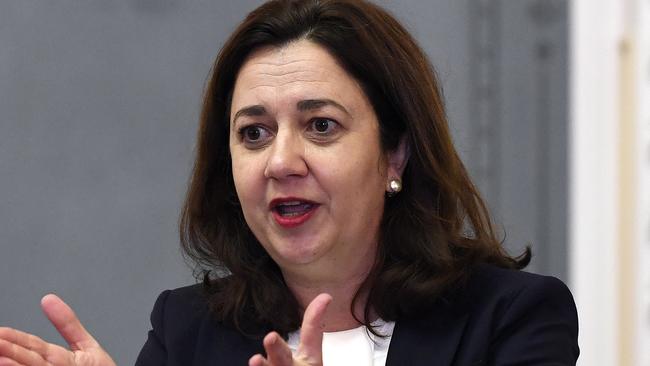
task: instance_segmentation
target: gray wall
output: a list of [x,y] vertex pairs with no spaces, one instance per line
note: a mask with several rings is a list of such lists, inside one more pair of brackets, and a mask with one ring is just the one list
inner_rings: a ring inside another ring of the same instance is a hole
[[568,41],[567,2],[563,0],[471,0],[469,17],[470,81],[469,99],[463,101],[471,113],[467,118],[457,119],[467,135],[461,136],[458,142],[477,183],[487,198],[497,222],[505,232],[506,246],[513,253],[520,253],[526,244],[532,246],[534,258],[528,270],[554,275],[566,280],[568,272],[567,229],[568,181],[567,150],[568,138]]
[[[202,88],[215,53],[235,24],[260,1],[221,1],[122,0],[55,1],[13,0],[0,2],[0,239],[0,324],[20,328],[64,344],[39,311],[39,297],[48,292],[56,292],[72,305],[84,323],[120,364],[131,364],[145,339],[151,307],[159,291],[193,282],[190,270],[179,255],[176,223],[189,172]],[[560,1],[559,20],[547,26],[530,16],[535,1],[488,1],[498,16],[487,19],[475,0],[380,1],[404,20],[434,61],[444,88],[456,143],[508,234],[507,247],[517,251],[530,242],[538,254],[531,269],[565,277],[566,125],[566,5]],[[498,90],[495,98],[481,98],[476,89],[486,72]],[[539,42],[553,44],[553,56],[539,63]],[[482,45],[496,45],[497,54],[488,57],[475,52]]]

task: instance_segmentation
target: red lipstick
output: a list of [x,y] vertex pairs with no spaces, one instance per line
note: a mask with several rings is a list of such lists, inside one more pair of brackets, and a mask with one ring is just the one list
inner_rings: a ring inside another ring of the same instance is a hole
[[319,205],[311,201],[295,197],[285,197],[272,200],[269,206],[274,218],[279,225],[286,228],[291,228],[299,226],[309,220],[313,215]]

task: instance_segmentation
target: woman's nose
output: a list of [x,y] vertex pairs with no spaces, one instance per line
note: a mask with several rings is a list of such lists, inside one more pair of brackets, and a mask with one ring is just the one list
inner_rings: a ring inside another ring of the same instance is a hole
[[272,145],[269,150],[269,154],[266,167],[264,173],[265,177],[279,180],[291,177],[305,177],[308,173],[308,167],[305,161],[305,148],[304,143],[298,135],[288,131],[279,131],[273,141]]

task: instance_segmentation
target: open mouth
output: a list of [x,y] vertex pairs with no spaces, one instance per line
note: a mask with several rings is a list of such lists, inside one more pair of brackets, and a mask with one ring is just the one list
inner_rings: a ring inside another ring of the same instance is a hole
[[280,216],[285,217],[293,217],[302,215],[306,213],[311,210],[314,206],[314,204],[305,202],[297,201],[292,201],[288,202],[284,202],[277,205],[273,208]]
[[277,199],[272,201],[270,207],[275,221],[281,226],[288,228],[295,227],[302,224],[311,218],[311,217],[319,205],[313,202],[300,199],[287,198],[283,199]]

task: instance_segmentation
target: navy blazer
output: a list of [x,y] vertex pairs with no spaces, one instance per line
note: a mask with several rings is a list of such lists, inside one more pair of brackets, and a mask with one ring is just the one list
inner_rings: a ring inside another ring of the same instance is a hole
[[[576,308],[571,293],[559,279],[485,265],[479,265],[465,285],[450,296],[443,297],[427,311],[412,318],[397,320],[387,356],[387,366],[407,365],[411,366],[484,365],[575,365],[579,352],[577,341],[578,327]],[[261,339],[249,339],[232,329],[214,320],[209,311],[200,284],[163,292],[158,298],[151,315],[152,329],[148,334],[148,338],[137,359],[136,366],[183,365],[245,366],[252,355],[263,352]]]

